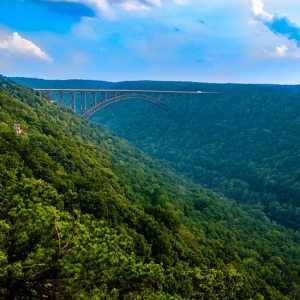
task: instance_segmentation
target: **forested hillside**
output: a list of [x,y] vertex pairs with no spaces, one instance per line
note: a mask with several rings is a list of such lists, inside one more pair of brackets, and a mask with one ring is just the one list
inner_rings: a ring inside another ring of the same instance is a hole
[[[29,90],[1,77],[0,82],[0,266],[0,296],[12,299],[32,298],[71,299],[300,299],[300,235],[269,220],[257,204],[245,211],[233,202],[210,191],[175,173],[161,162],[147,156],[123,140],[87,120],[83,120],[65,108],[49,103]],[[150,128],[155,129],[157,114],[141,128],[149,133]],[[159,150],[155,143],[151,148]],[[141,117],[144,112],[136,111]]]
[[269,217],[295,229],[300,229],[300,121],[300,86],[252,85],[217,85],[189,83],[184,86],[178,82],[178,89],[219,91],[216,95],[200,95],[198,99],[189,104],[189,111],[183,110],[176,119],[162,113],[153,106],[144,106],[133,103],[120,103],[109,107],[93,116],[93,120],[111,129],[134,144],[147,153],[167,161],[177,170],[198,182],[242,203],[260,205],[263,211],[267,213]]
[[178,171],[188,176],[195,181],[242,203],[260,205],[261,209],[271,218],[296,230],[300,230],[300,134],[300,125],[299,121],[300,111],[300,86],[259,85],[215,84],[184,82],[161,82],[149,81],[106,83],[99,81],[44,81],[36,79],[15,78],[31,87],[82,87],[109,88],[205,91],[214,91],[220,93],[208,95],[203,94],[189,102],[187,107],[184,99],[178,99],[177,116],[167,115],[154,106],[138,101],[128,101],[112,105],[92,116],[91,119],[108,128],[125,138],[150,155],[166,160]]

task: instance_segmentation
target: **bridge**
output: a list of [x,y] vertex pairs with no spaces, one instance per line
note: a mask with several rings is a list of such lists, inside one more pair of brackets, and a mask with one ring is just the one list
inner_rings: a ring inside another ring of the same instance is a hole
[[215,94],[215,92],[189,91],[171,91],[149,90],[127,90],[105,89],[40,89],[36,88],[34,90],[46,96],[51,101],[56,101],[62,105],[70,107],[75,112],[86,118],[90,116],[99,110],[113,103],[120,101],[131,99],[137,99],[146,101],[156,105],[162,109],[171,112],[178,99],[189,101],[194,97],[197,97],[204,94]]

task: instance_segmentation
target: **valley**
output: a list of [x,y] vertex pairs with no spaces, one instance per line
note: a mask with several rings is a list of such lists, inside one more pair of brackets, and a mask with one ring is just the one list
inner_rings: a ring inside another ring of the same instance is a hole
[[[210,102],[201,101],[188,117],[177,120],[167,118],[165,113],[146,103],[124,101],[110,106],[93,117],[103,126],[78,117],[67,108],[50,103],[30,90],[1,77],[1,176],[0,181],[1,199],[1,283],[0,290],[1,296],[49,295],[53,298],[71,298],[152,299],[298,299],[300,290],[299,277],[300,234],[270,220],[264,212],[269,211],[294,219],[297,209],[297,170],[296,127],[292,128],[291,124],[297,124],[297,90],[288,92],[289,107],[273,95],[279,108],[286,107],[281,117],[276,109],[267,120],[264,105],[272,105],[264,98],[253,97],[260,105],[260,109],[252,102],[252,111],[241,107],[242,94],[247,99],[249,92],[229,93],[226,101],[216,97]],[[132,144],[103,128],[104,124],[129,140]],[[14,124],[20,124],[21,133],[15,133]],[[134,143],[149,153],[151,157],[132,145]],[[282,177],[282,186],[271,182]],[[261,122],[266,128],[260,131],[256,129]],[[219,194],[196,183],[218,190]],[[209,87],[199,85],[196,90],[204,90]],[[165,87],[179,83],[160,83]],[[285,192],[290,198],[280,198]],[[267,94],[272,87],[264,87]],[[241,122],[235,124],[237,116]],[[274,149],[270,146],[275,139]],[[224,113],[228,121],[224,123]]]

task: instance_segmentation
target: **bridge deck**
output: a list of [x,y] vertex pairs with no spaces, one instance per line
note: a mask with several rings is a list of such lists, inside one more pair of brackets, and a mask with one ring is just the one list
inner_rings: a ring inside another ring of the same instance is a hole
[[132,93],[161,93],[182,94],[197,94],[201,93],[205,94],[216,93],[216,92],[193,91],[180,91],[160,90],[134,90],[114,89],[76,89],[56,88],[47,89],[45,88],[34,88],[34,90],[42,92],[52,92],[50,91],[57,92],[59,91],[64,92],[106,92],[111,93],[109,92]]

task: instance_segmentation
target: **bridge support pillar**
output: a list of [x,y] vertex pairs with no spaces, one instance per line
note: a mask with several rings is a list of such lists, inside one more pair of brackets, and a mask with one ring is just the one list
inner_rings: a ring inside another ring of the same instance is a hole
[[82,115],[86,112],[87,106],[86,100],[87,102],[86,92],[82,92],[81,90],[80,94],[81,93],[80,105],[81,109],[80,108],[81,114]]
[[76,111],[76,103],[75,96],[75,92],[70,92],[70,106],[75,113]]
[[64,102],[64,91],[60,91],[58,92],[59,98],[59,103],[62,105],[66,104]]

